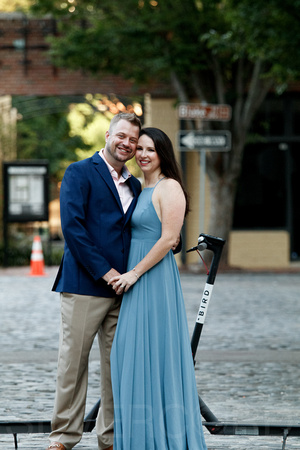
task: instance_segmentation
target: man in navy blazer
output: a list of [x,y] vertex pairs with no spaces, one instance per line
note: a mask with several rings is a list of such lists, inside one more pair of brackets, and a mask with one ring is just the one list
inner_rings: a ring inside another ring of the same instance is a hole
[[112,449],[113,439],[113,402],[110,377],[110,351],[115,331],[121,301],[121,297],[107,284],[113,276],[126,271],[131,236],[130,231],[130,219],[138,198],[141,188],[139,181],[131,175],[124,164],[134,156],[141,126],[139,119],[134,114],[120,113],[112,119],[109,130],[106,134],[106,145],[102,151],[85,160],[71,164],[66,170],[61,187],[60,201],[62,228],[65,240],[64,255],[52,290],[61,292],[61,314],[62,318],[55,403],[53,415],[49,449],[71,449],[79,442],[82,436],[88,377],[88,358],[96,333],[99,339],[101,368],[101,403],[97,419],[96,428],[99,449]]

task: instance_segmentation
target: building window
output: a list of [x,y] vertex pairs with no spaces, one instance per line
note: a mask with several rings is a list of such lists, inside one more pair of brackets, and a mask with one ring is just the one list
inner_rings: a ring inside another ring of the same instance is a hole
[[256,144],[254,145],[249,145],[245,148],[242,172],[238,185],[233,222],[233,229],[277,229],[286,227],[286,186],[285,175],[286,157],[285,152],[280,150],[278,144]]
[[298,93],[290,92],[280,97],[272,96],[265,101],[255,118],[249,136],[252,143],[247,145],[245,149],[241,176],[238,183],[233,222],[233,229],[284,229],[288,231],[290,236],[290,252],[292,260],[300,260],[300,208],[298,207],[300,186],[300,99]]

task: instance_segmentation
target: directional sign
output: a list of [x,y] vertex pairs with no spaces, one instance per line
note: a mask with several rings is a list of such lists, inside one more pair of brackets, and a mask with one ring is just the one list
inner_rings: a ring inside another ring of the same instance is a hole
[[231,133],[226,130],[221,131],[211,131],[207,132],[203,131],[179,131],[179,147],[181,151],[199,150],[222,151],[229,151],[231,148]]
[[230,105],[222,104],[212,104],[190,103],[180,103],[178,107],[178,113],[179,119],[197,119],[219,121],[230,121],[232,114],[232,109]]

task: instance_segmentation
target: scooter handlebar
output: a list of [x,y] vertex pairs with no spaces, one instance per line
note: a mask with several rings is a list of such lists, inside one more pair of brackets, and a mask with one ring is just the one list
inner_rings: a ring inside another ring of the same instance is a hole
[[214,253],[221,249],[225,243],[225,240],[224,240],[220,238],[209,235],[202,233],[201,233],[198,238],[198,245],[188,250],[187,251],[187,252],[196,251],[196,250],[201,251],[205,250],[205,249],[213,251]]

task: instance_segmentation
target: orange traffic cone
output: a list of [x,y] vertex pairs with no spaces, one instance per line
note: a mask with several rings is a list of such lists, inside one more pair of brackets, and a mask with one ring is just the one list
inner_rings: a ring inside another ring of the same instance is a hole
[[35,236],[33,242],[32,249],[30,266],[31,268],[30,276],[43,276],[45,275],[44,268],[44,260],[40,236]]

